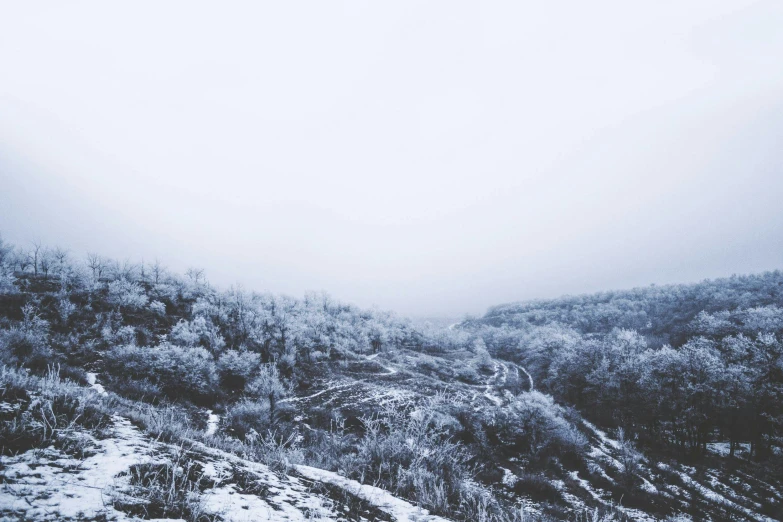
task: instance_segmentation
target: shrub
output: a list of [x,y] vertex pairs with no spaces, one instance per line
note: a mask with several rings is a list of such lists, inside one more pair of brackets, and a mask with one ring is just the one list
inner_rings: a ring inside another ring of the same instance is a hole
[[114,334],[114,340],[126,344],[132,344],[136,342],[136,331],[134,327],[126,325],[119,328]]
[[147,304],[148,300],[143,288],[137,283],[121,279],[109,283],[107,301],[111,304],[120,308],[133,309],[143,308]]
[[172,329],[168,337],[174,343],[184,346],[192,347],[197,345],[200,339],[200,335],[192,326],[190,322],[181,319]]
[[215,365],[209,352],[202,348],[184,348],[165,344],[155,347],[137,347],[133,345],[118,346],[109,351],[106,356],[106,368],[111,375],[139,381],[147,380],[159,388],[168,397],[174,399],[194,399],[198,402],[208,403],[213,402],[218,391],[218,379]]
[[268,402],[248,399],[244,399],[231,407],[227,412],[224,418],[224,423],[228,432],[240,439],[245,439],[249,436],[252,438],[264,433],[271,428],[272,424],[271,414]]
[[269,430],[263,435],[251,437],[249,448],[254,459],[263,463],[275,470],[285,474],[289,473],[291,466],[304,462],[304,454],[299,445],[301,437],[297,431],[285,426],[283,430]]
[[272,364],[266,364],[261,366],[254,379],[246,386],[246,390],[249,396],[267,399],[271,414],[274,418],[278,400],[286,395],[289,391],[282,381],[277,367]]
[[179,293],[176,286],[172,284],[166,283],[158,283],[153,286],[151,293],[159,299],[157,300],[166,299],[174,304],[178,301]]
[[115,494],[112,500],[115,508],[135,516],[146,518],[175,518],[184,519],[190,522],[199,522],[218,519],[205,513],[202,490],[213,483],[206,476],[202,465],[186,456],[183,450],[175,456],[172,463],[159,464],[151,463],[132,465],[128,472],[122,474],[127,477],[128,486]]
[[34,306],[28,304],[22,307],[23,319],[19,325],[7,331],[0,332],[0,362],[17,366],[24,366],[39,371],[44,371],[52,360],[53,355],[48,345],[49,335],[49,323],[41,317]]
[[180,320],[173,328],[169,336],[170,340],[177,344],[190,347],[200,345],[210,349],[214,352],[220,352],[225,346],[225,341],[217,326],[216,326],[202,316],[199,316],[191,321]]
[[494,368],[494,364],[485,344],[483,340],[479,338],[474,341],[472,349],[476,356],[476,362],[478,370],[484,372],[492,372]]
[[166,307],[164,303],[157,300],[153,300],[148,306],[150,310],[157,315],[164,316],[166,315]]
[[498,412],[498,430],[503,440],[507,440],[519,451],[529,456],[533,461],[540,460],[553,456],[561,456],[566,455],[583,460],[587,444],[586,438],[580,433],[564,418],[566,411],[549,396],[534,391],[523,393],[506,408]]
[[354,478],[366,481],[369,477],[394,493],[408,498],[426,507],[436,513],[447,513],[460,503],[460,499],[470,494],[466,489],[472,482],[472,472],[468,465],[470,456],[464,447],[451,441],[447,428],[441,422],[442,414],[432,407],[419,408],[414,416],[400,410],[386,410],[384,417],[364,418],[366,433],[359,442],[355,462]]
[[0,293],[9,294],[19,292],[15,284],[16,278],[14,277],[13,270],[6,266],[0,265]]
[[305,431],[305,444],[308,464],[317,467],[335,471],[344,476],[352,475],[358,468],[360,464],[353,450],[357,437],[345,430],[345,419],[335,412],[327,412],[323,407],[311,412],[309,420],[311,425],[323,428]]
[[219,374],[221,387],[225,390],[233,393],[237,393],[245,391],[246,386],[253,375],[257,372],[260,365],[260,355],[252,352],[231,350],[227,350],[220,357],[217,364],[217,369]]
[[416,362],[417,370],[426,375],[436,374],[440,372],[441,369],[438,364],[436,360],[432,356],[426,355],[421,355]]
[[471,384],[479,384],[481,381],[476,368],[470,364],[463,364],[456,369],[456,378],[464,382]]
[[197,438],[204,430],[194,428],[191,416],[185,408],[174,404],[163,404],[159,405],[139,404],[119,398],[116,403],[112,403],[112,409],[136,424],[143,426],[145,431],[156,439],[167,442],[189,440]]
[[632,441],[626,438],[624,430],[621,427],[618,431],[619,453],[619,460],[622,465],[620,480],[621,485],[629,491],[635,490],[641,483],[640,477],[642,456],[636,449]]
[[562,495],[559,489],[548,479],[543,474],[522,473],[512,488],[516,494],[526,496],[535,501],[555,503],[562,500]]
[[[36,377],[5,367],[0,367],[0,401],[15,405],[2,413],[0,425],[0,450],[4,454],[11,454],[52,444],[63,447],[72,437],[73,427],[77,425],[89,428],[95,428],[105,423],[108,418],[99,406],[97,395],[92,391],[60,378],[59,368],[51,367],[46,377]],[[34,396],[29,394],[27,390],[37,390]]]
[[0,332],[0,362],[6,364],[17,366],[24,366],[36,371],[46,370],[45,369],[52,359],[53,355],[49,347],[43,343],[38,338],[19,328],[10,329],[12,330]]
[[67,323],[71,315],[75,312],[77,308],[75,304],[70,301],[67,296],[62,296],[57,303],[57,310],[59,314],[61,320],[63,324]]
[[59,374],[61,378],[69,380],[77,384],[81,385],[85,385],[88,383],[87,374],[82,368],[68,365],[62,365],[59,370]]
[[144,378],[137,380],[132,379],[121,376],[115,376],[112,382],[112,390],[124,397],[134,400],[154,403],[158,403],[165,398],[165,395],[159,386],[148,379]]

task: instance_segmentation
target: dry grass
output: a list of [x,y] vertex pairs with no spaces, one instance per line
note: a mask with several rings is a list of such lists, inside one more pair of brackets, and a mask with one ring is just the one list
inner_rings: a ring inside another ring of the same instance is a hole
[[133,465],[125,475],[127,486],[116,493],[112,500],[114,508],[134,516],[145,518],[180,518],[190,522],[213,522],[220,519],[217,515],[206,512],[202,492],[213,485],[212,481],[205,476],[203,467],[189,456],[189,451],[182,447],[165,463],[150,463]]
[[52,444],[66,448],[78,454],[85,449],[74,442],[73,434],[78,426],[95,429],[108,424],[108,417],[95,393],[67,380],[62,380],[59,375],[59,368],[52,366],[44,377],[31,376],[25,372],[5,367],[0,367],[0,401],[8,405],[0,415],[0,438],[3,442],[0,453],[8,455]]

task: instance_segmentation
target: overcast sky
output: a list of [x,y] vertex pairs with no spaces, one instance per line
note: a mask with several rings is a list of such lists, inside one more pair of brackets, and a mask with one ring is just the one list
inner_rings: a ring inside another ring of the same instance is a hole
[[341,300],[421,316],[462,316],[504,302],[658,283],[681,282],[783,267],[783,2],[738,0],[491,2],[428,1],[188,2],[4,2],[0,19],[0,233],[17,244],[36,239],[69,247],[74,254],[97,251],[116,258],[160,259],[175,270],[202,266],[213,283],[299,295],[308,290],[325,290]]

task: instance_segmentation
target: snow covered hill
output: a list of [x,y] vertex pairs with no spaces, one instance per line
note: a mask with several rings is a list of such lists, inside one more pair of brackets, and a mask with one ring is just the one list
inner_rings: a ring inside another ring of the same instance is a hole
[[363,310],[315,293],[302,299],[213,288],[203,279],[129,270],[106,275],[103,259],[93,258],[86,267],[64,261],[54,276],[17,269],[15,255],[0,263],[0,351],[0,516],[13,520],[181,519],[190,522],[241,520],[442,520],[491,522],[762,521],[783,520],[783,408],[783,283],[778,273],[697,286],[579,297],[503,308],[447,328],[413,322],[379,310]]

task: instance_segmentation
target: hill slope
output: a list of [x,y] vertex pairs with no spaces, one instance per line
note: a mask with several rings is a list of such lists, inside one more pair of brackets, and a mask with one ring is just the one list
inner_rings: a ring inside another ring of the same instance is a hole
[[263,514],[271,520],[421,520],[437,516],[452,520],[508,521],[529,520],[775,520],[783,517],[781,471],[783,315],[779,272],[678,287],[664,287],[496,307],[485,316],[450,327],[414,323],[386,312],[359,309],[316,293],[301,299],[212,288],[197,269],[180,278],[158,266],[116,263],[91,254],[83,264],[57,248],[30,253],[0,243],[0,358],[5,366],[0,387],[0,443],[2,464],[0,502],[6,516],[31,519],[180,518],[190,520],[243,520]]

